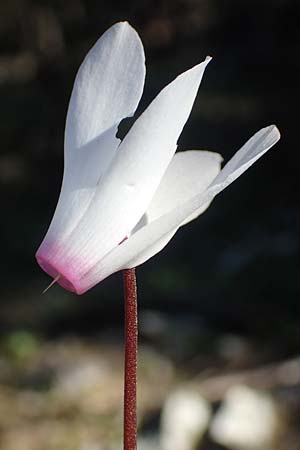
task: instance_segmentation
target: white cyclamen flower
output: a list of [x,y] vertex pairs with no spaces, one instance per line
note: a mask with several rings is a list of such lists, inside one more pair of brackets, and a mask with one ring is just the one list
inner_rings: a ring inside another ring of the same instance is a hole
[[143,91],[145,72],[145,61],[142,43],[137,33],[127,22],[115,24],[101,37],[87,55],[77,74],[68,110],[65,134],[65,163],[61,193],[54,216],[45,238],[35,255],[40,266],[63,287],[78,294],[83,293],[111,274],[122,269],[134,267],[146,261],[162,249],[181,226],[194,219],[204,211],[215,196],[238,177],[279,140],[280,135],[275,125],[259,130],[220,171],[222,158],[219,154],[205,151],[188,151],[175,153],[178,139],[189,116],[205,69],[210,58],[183,73],[161,91],[144,112],[136,121],[122,142],[115,137],[121,120],[134,114]]

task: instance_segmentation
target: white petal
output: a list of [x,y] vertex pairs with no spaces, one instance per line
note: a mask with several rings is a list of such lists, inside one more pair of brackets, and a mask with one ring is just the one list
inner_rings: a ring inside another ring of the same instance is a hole
[[[197,193],[203,192],[215,178],[219,172],[222,160],[221,154],[205,151],[192,151],[177,152],[174,156],[146,212],[147,223],[149,223],[184,203],[187,200]],[[206,204],[186,219],[181,225],[183,225],[194,219],[203,212],[210,205]]]
[[83,292],[111,274],[121,269],[133,267],[144,262],[155,254],[161,249],[159,244],[166,239],[167,235],[173,233],[180,225],[183,221],[206,203],[212,200],[215,196],[232,182],[246,170],[279,140],[280,136],[278,129],[274,126],[270,126],[261,130],[252,137],[234,156],[205,191],[199,194],[194,196],[180,206],[176,207],[170,212],[155,220],[138,231],[127,240],[112,251],[101,261],[97,264],[81,279],[79,292]]
[[108,29],[96,43],[86,56],[77,74],[71,98],[67,117],[65,141],[67,152],[81,147],[96,138],[102,133],[115,126],[124,118],[133,115],[142,95],[145,75],[144,54],[142,43],[136,31],[126,22],[120,22]]
[[48,234],[48,239],[60,232],[60,239],[69,234],[86,210],[95,192],[95,188],[101,176],[106,170],[114,156],[120,140],[115,137],[119,123],[123,118],[133,115],[142,94],[145,75],[145,58],[142,44],[137,32],[126,22],[116,24],[106,31],[89,52],[83,62],[77,74],[72,93],[67,116],[65,135],[65,164],[63,182],[59,201]]
[[265,153],[280,139],[280,133],[275,125],[271,125],[260,130],[247,141],[244,145],[231,159],[224,167],[211,185],[211,187],[218,187],[218,192],[222,190],[236,179],[261,157]]
[[112,163],[99,182],[96,193],[89,207],[76,228],[65,243],[64,251],[69,258],[77,260],[82,258],[85,262],[84,270],[96,263],[130,234],[132,230],[144,213],[152,198],[175,152],[177,140],[190,113],[201,80],[206,66],[210,60],[206,61],[183,73],[164,89],[160,93],[135,123],[120,146]]
[[[221,154],[205,151],[186,151],[176,153],[173,158],[145,214],[135,228],[132,233],[133,234],[146,225],[183,204],[187,200],[197,193],[203,192],[217,175],[219,173],[222,160]],[[164,248],[174,235],[179,227],[177,227],[158,241],[152,246],[147,248],[135,261],[135,266],[140,264]],[[180,224],[180,227],[195,219],[207,209],[210,204],[210,201],[204,204]]]
[[[204,151],[187,151],[176,153],[173,158],[145,214],[135,228],[132,233],[133,234],[146,225],[167,213],[178,207],[194,195],[204,191],[219,172],[222,159],[221,155],[212,152]],[[158,253],[172,238],[178,229],[178,226],[152,246],[147,248],[135,261],[136,266],[148,259],[154,254]],[[194,219],[204,212],[208,207],[211,202],[207,202],[188,217],[179,225],[182,226]]]

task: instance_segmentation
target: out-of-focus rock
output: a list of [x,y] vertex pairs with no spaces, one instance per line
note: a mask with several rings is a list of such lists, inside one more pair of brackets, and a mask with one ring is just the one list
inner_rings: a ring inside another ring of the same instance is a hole
[[224,401],[214,418],[210,427],[210,434],[215,441],[234,449],[245,450],[266,450],[273,448],[273,444],[280,432],[280,411],[279,407],[271,395],[266,392],[253,389],[243,385],[233,387],[228,390],[225,396]]
[[198,393],[190,389],[181,388],[170,394],[165,404],[162,412],[161,427],[161,450],[192,450],[200,441],[208,426],[211,415],[211,409],[209,403]]

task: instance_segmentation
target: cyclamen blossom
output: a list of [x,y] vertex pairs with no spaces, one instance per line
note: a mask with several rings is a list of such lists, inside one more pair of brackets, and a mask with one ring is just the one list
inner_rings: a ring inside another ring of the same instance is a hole
[[280,139],[280,133],[274,125],[258,131],[221,170],[222,157],[216,153],[204,151],[187,151],[175,153],[178,139],[189,116],[205,69],[211,58],[186,71],[163,89],[134,124],[122,142],[115,137],[121,120],[134,114],[143,91],[145,72],[145,61],[142,43],[137,33],[127,22],[115,24],[101,37],[87,55],[77,74],[67,114],[65,137],[65,164],[61,192],[55,213],[47,233],[36,255],[39,265],[63,287],[78,294],[83,293],[114,272],[139,265],[149,259],[163,248],[181,226],[196,218],[204,211],[215,196],[238,177]]

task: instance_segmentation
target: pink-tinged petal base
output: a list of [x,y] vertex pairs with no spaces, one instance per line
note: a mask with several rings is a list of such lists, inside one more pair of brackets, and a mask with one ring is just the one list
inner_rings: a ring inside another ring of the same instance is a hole
[[[40,246],[35,256],[37,261],[41,268],[61,286],[65,289],[79,295],[83,294],[100,281],[101,281],[114,272],[107,268],[101,267],[100,273],[97,271],[97,280],[95,283],[94,276],[90,277],[89,275],[93,268],[88,258],[84,258],[81,254],[80,258],[68,255],[66,246],[62,244],[58,244],[49,239],[45,239]],[[129,236],[126,236],[120,241],[119,246],[127,240]]]
[[81,276],[80,270],[83,266],[82,262],[76,261],[74,260],[70,261],[66,261],[58,257],[59,253],[57,246],[42,243],[35,256],[37,261],[40,266],[48,275],[54,279],[58,277],[57,283],[65,289],[71,292],[73,292],[79,295],[84,293],[87,289],[82,289],[80,285],[80,280]]
[[38,263],[43,270],[54,279],[58,278],[56,282],[68,291],[77,293],[76,288],[72,282],[63,275],[61,271],[54,267],[50,262],[41,257],[37,255],[36,254],[36,258]]

